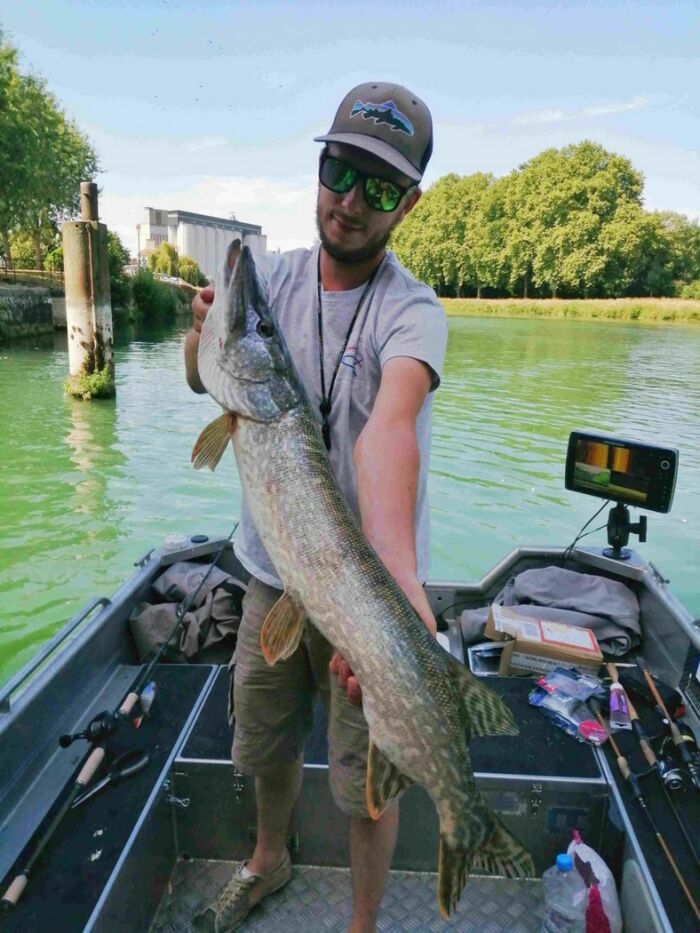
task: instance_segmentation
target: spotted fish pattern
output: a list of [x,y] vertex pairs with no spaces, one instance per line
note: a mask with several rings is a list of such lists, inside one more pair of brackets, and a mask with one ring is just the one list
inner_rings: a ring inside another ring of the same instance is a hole
[[266,622],[262,647],[271,662],[294,651],[307,618],[349,662],[362,689],[364,713],[369,727],[367,802],[369,814],[376,819],[396,795],[411,782],[422,785],[434,801],[440,821],[438,907],[445,918],[454,910],[469,872],[476,867],[498,875],[521,877],[535,874],[531,858],[487,806],[475,784],[468,751],[468,740],[479,735],[517,733],[512,715],[498,696],[439,646],[362,533],[337,486],[318,427],[275,320],[258,288],[252,255],[244,248],[233,276],[226,268],[217,285],[215,302],[205,322],[200,342],[199,369],[202,382],[226,412],[202,432],[193,452],[194,465],[214,467],[231,440],[252,519],[286,590]]

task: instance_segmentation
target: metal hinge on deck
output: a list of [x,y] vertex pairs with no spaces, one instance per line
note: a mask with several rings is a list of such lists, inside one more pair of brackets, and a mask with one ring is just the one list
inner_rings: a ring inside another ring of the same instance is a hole
[[533,817],[537,816],[542,800],[542,785],[538,783],[539,784],[533,784],[531,788],[529,804],[530,808],[530,815]]
[[233,770],[233,786],[234,800],[237,804],[241,801],[245,785],[245,775],[241,772],[235,769]]
[[171,784],[167,779],[163,786],[166,793],[165,802],[175,808],[182,809],[187,809],[190,804],[190,798],[186,797],[182,798],[177,796],[170,792]]

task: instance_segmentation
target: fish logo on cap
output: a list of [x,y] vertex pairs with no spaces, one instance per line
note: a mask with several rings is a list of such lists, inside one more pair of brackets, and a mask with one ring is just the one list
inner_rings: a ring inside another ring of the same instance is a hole
[[373,119],[376,125],[389,125],[393,131],[403,132],[410,136],[414,136],[414,128],[411,122],[397,107],[393,100],[388,100],[382,103],[366,102],[357,99],[349,116],[353,117],[359,115],[368,120]]

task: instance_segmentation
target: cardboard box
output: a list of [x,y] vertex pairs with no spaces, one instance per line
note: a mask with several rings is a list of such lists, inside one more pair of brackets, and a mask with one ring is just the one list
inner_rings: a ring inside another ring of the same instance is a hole
[[519,615],[516,609],[493,605],[490,610],[485,632],[486,637],[499,641],[506,641],[501,657],[499,668],[499,675],[530,673],[545,673],[559,666],[575,667],[583,672],[596,674],[603,659],[594,632],[587,628],[542,620],[535,617]]

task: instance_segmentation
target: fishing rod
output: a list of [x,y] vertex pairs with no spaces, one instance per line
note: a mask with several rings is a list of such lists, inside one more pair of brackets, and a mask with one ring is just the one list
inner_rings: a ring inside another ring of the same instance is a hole
[[9,910],[15,907],[27,885],[32,869],[53,835],[55,831],[79,794],[89,782],[99,767],[105,755],[105,750],[101,745],[93,749],[87,757],[68,795],[32,852],[24,867],[15,877],[4,894],[1,903],[4,910]]
[[240,522],[236,521],[231,531],[218,549],[196,588],[184,598],[177,608],[175,622],[168,636],[158,649],[145,669],[139,676],[129,692],[117,709],[111,712],[106,710],[99,713],[92,719],[84,731],[73,734],[62,735],[59,740],[60,747],[67,747],[80,738],[92,742],[103,741],[116,730],[123,721],[128,719],[137,702],[141,701],[144,714],[148,714],[155,695],[155,684],[150,681],[151,674],[177,633],[186,615],[235,532]]
[[630,785],[633,796],[642,810],[656,839],[666,858],[697,920],[700,921],[700,909],[694,899],[648,807],[640,786],[637,776],[630,768],[626,758],[622,754],[604,720],[602,716],[600,704],[596,698],[592,697],[589,701],[593,713],[606,731],[617,762],[618,768],[623,777]]
[[36,845],[25,866],[11,883],[0,902],[4,910],[10,910],[16,906],[27,885],[31,871],[60,824],[78,796],[90,781],[99,767],[105,755],[105,749],[101,743],[118,728],[122,721],[128,718],[137,703],[148,693],[149,699],[147,704],[142,704],[145,714],[150,709],[155,693],[155,684],[150,684],[150,676],[169,644],[175,636],[185,616],[239,525],[237,520],[228,537],[224,540],[195,590],[179,604],[176,614],[176,622],[167,638],[157,651],[128,694],[113,712],[105,711],[93,718],[83,732],[60,737],[59,744],[65,748],[78,739],[84,738],[94,746],[89,753],[67,797]]
[[[224,539],[197,586],[177,607],[175,623],[169,635],[157,651],[125,699],[118,714],[127,716],[138,700],[145,687],[149,682],[152,673],[163,654],[178,631],[186,614],[189,610],[237,529],[239,521],[236,521],[228,536]],[[121,712],[126,709],[125,715]]]
[[680,760],[687,770],[696,791],[700,793],[700,769],[696,764],[691,753],[688,748],[682,733],[668,711],[651,676],[645,661],[639,654],[636,659],[637,664],[658,707],[665,719]]
[[607,667],[613,682],[619,684],[625,696],[633,729],[643,754],[652,771],[658,776],[665,798],[690,851],[695,861],[696,865],[700,866],[700,857],[689,834],[676,804],[669,792],[669,787],[673,790],[681,790],[683,783],[679,770],[665,766],[664,762],[658,758],[652,747],[648,736],[641,722],[635,707],[620,682],[618,672],[615,663],[609,662]]

